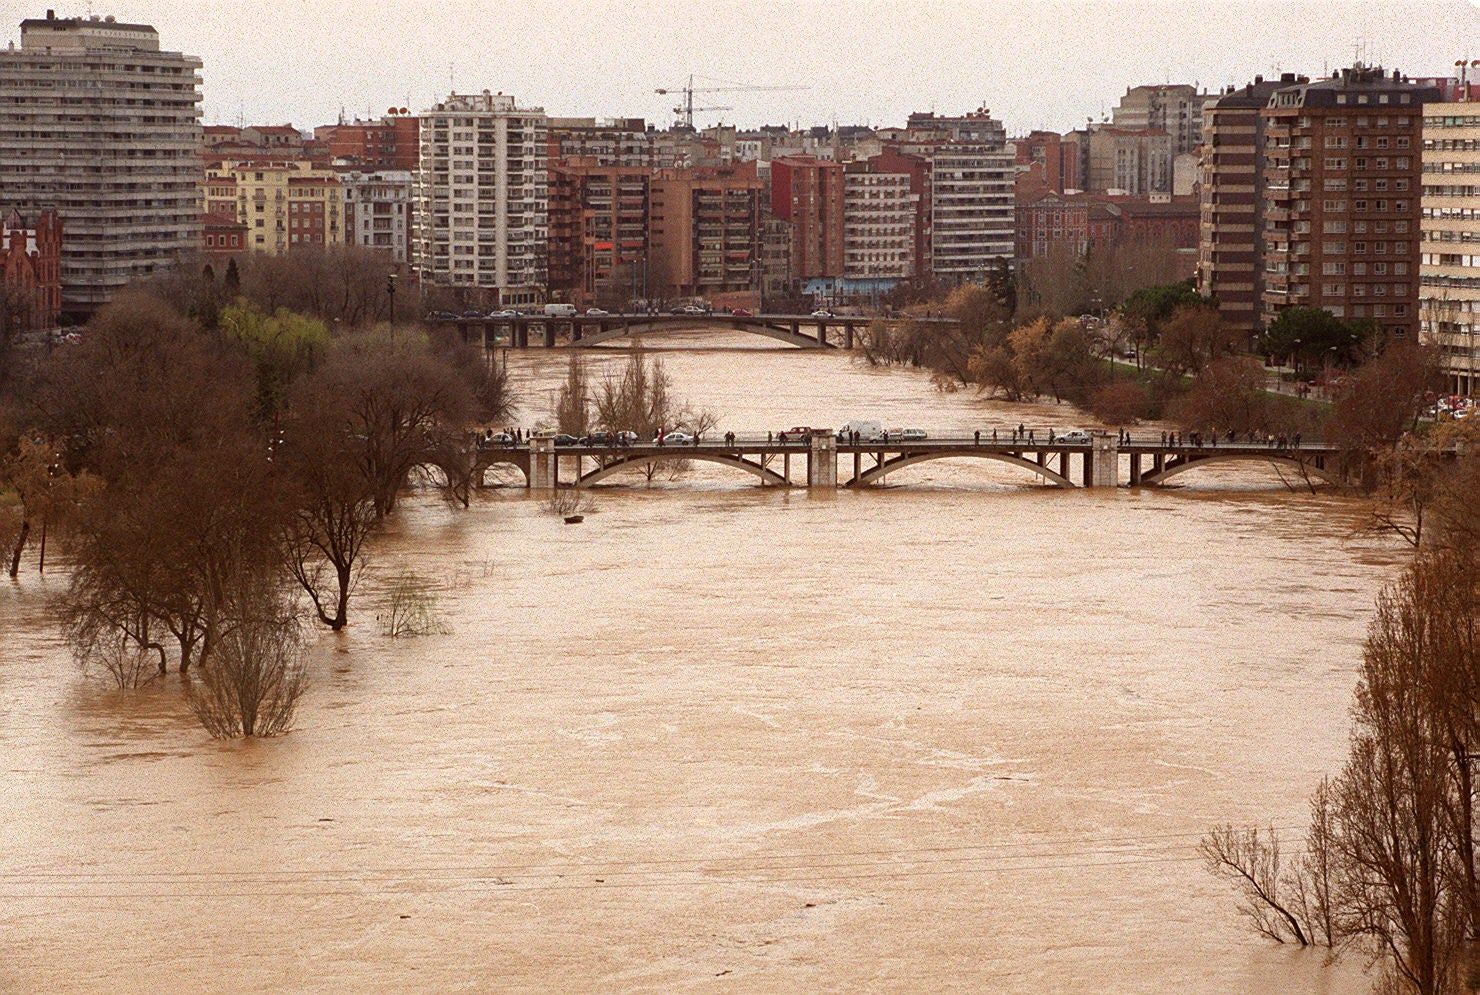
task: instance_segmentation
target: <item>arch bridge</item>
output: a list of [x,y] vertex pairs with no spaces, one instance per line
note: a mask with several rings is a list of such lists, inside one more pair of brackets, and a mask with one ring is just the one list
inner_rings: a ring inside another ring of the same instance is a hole
[[[858,332],[876,321],[899,322],[907,319],[849,316],[714,313],[706,314],[659,314],[635,313],[573,316],[511,315],[466,316],[428,319],[429,324],[455,328],[465,342],[481,344],[485,349],[501,347],[591,348],[620,338],[697,330],[730,329],[757,335],[806,349],[854,349]],[[947,326],[959,323],[951,318],[908,319],[918,323]]]
[[[1306,485],[1344,485],[1360,467],[1351,467],[1346,451],[1328,444],[1211,443],[1189,446],[1096,433],[1089,443],[1049,440],[1048,431],[1017,434],[1010,430],[991,436],[855,441],[823,429],[801,436],[772,435],[765,438],[722,438],[675,445],[655,442],[636,445],[556,445],[554,439],[538,438],[515,445],[479,445],[472,453],[467,477],[477,487],[487,469],[506,463],[523,472],[527,486],[539,488],[593,485],[623,470],[678,461],[697,461],[733,468],[758,478],[762,486],[841,486],[858,488],[883,483],[890,474],[931,461],[962,458],[991,461],[1024,470],[1055,488],[1135,486],[1160,486],[1188,472],[1226,464],[1264,464],[1299,478]],[[802,472],[794,475],[793,460]]]

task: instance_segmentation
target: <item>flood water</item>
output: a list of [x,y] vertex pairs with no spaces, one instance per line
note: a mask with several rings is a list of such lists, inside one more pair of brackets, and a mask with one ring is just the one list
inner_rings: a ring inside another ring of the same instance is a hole
[[[1298,831],[1310,789],[1343,758],[1356,660],[1375,593],[1403,563],[1400,548],[1354,534],[1361,508],[1347,497],[1291,491],[1260,469],[1183,474],[1175,490],[1056,490],[1009,466],[963,460],[913,466],[866,493],[762,489],[750,475],[703,464],[682,479],[602,487],[583,525],[566,526],[517,488],[483,490],[467,510],[412,493],[376,545],[348,633],[318,638],[295,730],[271,741],[212,742],[183,706],[177,679],[124,694],[77,669],[47,618],[62,570],[0,590],[0,991],[419,991],[1363,992],[1360,971],[1245,935],[1226,889],[1197,863],[1194,842],[1212,823],[1258,821]],[[927,376],[716,335],[665,357],[677,393],[721,414],[719,429],[746,433],[867,418],[944,433],[1018,423],[1090,426],[1068,407],[1013,405],[932,389]],[[433,585],[445,634],[390,640],[372,618],[389,576],[408,570]],[[511,360],[529,425],[546,415],[565,357],[540,352]]]

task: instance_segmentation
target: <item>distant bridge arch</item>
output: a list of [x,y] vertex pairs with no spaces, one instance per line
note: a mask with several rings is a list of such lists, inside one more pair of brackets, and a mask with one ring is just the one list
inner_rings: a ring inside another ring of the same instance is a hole
[[573,338],[559,345],[563,348],[585,348],[600,345],[623,337],[679,331],[712,330],[718,325],[730,330],[764,336],[806,349],[834,349],[838,346],[799,332],[793,332],[789,326],[771,323],[763,323],[755,319],[737,319],[718,316],[692,322],[677,322],[670,320],[633,321],[589,331],[583,328],[579,338]]
[[1262,462],[1278,467],[1283,467],[1301,475],[1317,478],[1326,483],[1335,486],[1341,485],[1342,480],[1312,460],[1293,457],[1285,453],[1271,453],[1244,452],[1220,454],[1191,454],[1171,459],[1161,471],[1144,474],[1140,482],[1145,485],[1162,485],[1169,479],[1191,470],[1218,463],[1245,462]]
[[973,458],[993,460],[1026,469],[1042,477],[1047,481],[1061,488],[1074,488],[1074,484],[1064,475],[1036,462],[1014,454],[987,450],[956,450],[948,450],[901,454],[861,473],[846,485],[852,487],[870,485],[887,474],[919,463],[948,458]]
[[670,462],[680,460],[694,460],[710,462],[743,470],[756,476],[766,483],[778,486],[791,486],[790,481],[770,468],[735,454],[708,452],[675,446],[669,452],[655,453],[649,449],[639,454],[633,454],[620,457],[578,477],[573,486],[585,487],[595,483],[621,470],[651,462]]

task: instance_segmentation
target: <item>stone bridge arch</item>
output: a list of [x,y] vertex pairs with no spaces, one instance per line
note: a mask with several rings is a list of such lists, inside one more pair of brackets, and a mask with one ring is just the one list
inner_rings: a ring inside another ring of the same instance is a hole
[[647,322],[635,321],[595,331],[582,330],[580,339],[574,339],[560,344],[561,348],[587,348],[632,335],[653,335],[658,333],[720,328],[763,336],[808,349],[834,349],[838,347],[807,335],[792,332],[789,327],[750,321],[727,320],[723,316],[693,322],[675,322],[663,320]]
[[1140,481],[1144,485],[1160,486],[1169,479],[1191,470],[1213,464],[1237,462],[1261,462],[1279,467],[1283,467],[1303,476],[1313,477],[1333,486],[1340,486],[1343,481],[1310,459],[1297,458],[1284,453],[1225,453],[1221,454],[1191,454],[1175,458],[1167,463],[1161,471],[1143,474]]
[[1062,488],[1071,488],[1075,486],[1069,479],[1057,472],[1032,460],[1009,453],[988,451],[962,450],[945,450],[902,454],[886,460],[881,464],[865,471],[846,485],[852,487],[869,485],[889,473],[917,464],[947,458],[974,458],[992,460],[1023,468],[1041,476],[1048,482]]
[[778,486],[792,486],[789,480],[767,467],[738,455],[685,449],[675,446],[670,452],[656,453],[649,451],[620,457],[580,476],[573,484],[578,487],[589,486],[620,470],[649,462],[670,462],[683,459],[710,462],[743,470],[760,478],[762,482]]

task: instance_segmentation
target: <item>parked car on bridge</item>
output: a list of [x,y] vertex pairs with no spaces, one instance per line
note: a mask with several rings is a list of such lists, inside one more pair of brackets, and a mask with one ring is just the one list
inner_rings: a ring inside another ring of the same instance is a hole
[[694,443],[694,437],[687,433],[676,429],[675,431],[667,432],[655,437],[654,442],[663,445],[685,445]]
[[488,314],[488,318],[495,318],[516,317],[520,316],[520,312],[510,309],[502,309],[504,310],[493,311]]
[[571,435],[562,433],[554,436],[554,445],[559,446],[571,446],[579,444],[579,440],[575,437]]
[[732,309],[730,313],[733,316],[740,316],[744,317],[753,316],[753,310],[741,307]]
[[784,443],[797,442],[804,442],[810,438],[812,431],[810,427],[800,426],[802,427],[794,427],[779,433],[779,441]]
[[485,437],[484,441],[486,445],[493,446],[509,446],[514,444],[515,440],[511,434],[504,432],[498,432]]
[[672,308],[670,313],[676,315],[703,315],[707,313],[706,309],[693,304],[688,304]]
[[620,431],[615,434],[615,440],[618,445],[628,446],[636,444],[639,438],[636,432],[630,431]]
[[588,316],[607,316],[610,312],[604,309],[596,307],[592,307],[587,309],[585,313]]
[[902,442],[908,442],[923,441],[929,438],[925,430],[917,428],[906,428],[898,431],[897,436],[898,440]]
[[579,439],[579,445],[586,446],[611,446],[616,444],[616,440],[614,436],[606,432],[595,432],[587,435]]
[[834,313],[825,309],[818,309],[811,312],[811,317],[830,318],[835,317]]
[[1078,429],[1071,429],[1057,436],[1055,441],[1060,444],[1067,445],[1089,445],[1092,440],[1088,432]]

